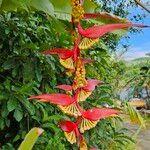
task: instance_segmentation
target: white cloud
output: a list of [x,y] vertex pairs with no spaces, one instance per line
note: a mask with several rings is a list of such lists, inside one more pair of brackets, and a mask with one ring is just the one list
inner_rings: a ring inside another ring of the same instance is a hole
[[137,59],[135,58],[145,57],[146,55],[146,53],[150,53],[150,42],[146,42],[148,43],[143,43],[143,44],[137,47],[130,47],[128,51],[124,54],[124,59],[129,61],[130,60]]

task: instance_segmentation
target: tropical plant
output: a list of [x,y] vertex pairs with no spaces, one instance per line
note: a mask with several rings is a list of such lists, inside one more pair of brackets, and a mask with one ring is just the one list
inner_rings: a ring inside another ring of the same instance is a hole
[[[74,31],[75,36],[73,38],[73,46],[72,50],[65,48],[55,48],[51,50],[45,51],[42,53],[46,55],[56,54],[59,56],[59,60],[62,65],[67,69],[67,74],[73,77],[73,81],[72,85],[68,85],[64,84],[62,85],[58,85],[57,88],[61,89],[66,91],[66,94],[59,93],[55,94],[41,94],[37,96],[32,96],[28,99],[36,99],[42,102],[48,102],[52,104],[56,104],[59,109],[64,113],[68,115],[76,117],[76,121],[68,120],[64,120],[59,123],[59,127],[63,130],[66,138],[71,144],[77,143],[81,150],[89,149],[87,147],[86,141],[82,134],[87,130],[94,128],[101,119],[112,116],[116,116],[119,112],[118,110],[107,108],[101,108],[97,107],[90,109],[85,110],[80,104],[90,96],[96,85],[100,84],[100,81],[93,79],[87,80],[85,76],[86,72],[85,71],[85,64],[91,62],[89,59],[84,59],[81,55],[81,51],[89,48],[98,42],[99,38],[109,32],[119,29],[127,29],[131,27],[148,27],[143,25],[132,24],[129,22],[121,19],[117,17],[106,14],[100,14],[85,13],[83,6],[84,1],[79,1],[73,0],[71,1],[72,9],[72,23]],[[81,19],[89,19],[91,18],[110,18],[116,21],[121,23],[102,25],[95,26],[84,29],[81,25]],[[77,32],[76,30],[77,27]]]
[[[28,3],[29,1],[5,0],[1,0],[0,4],[2,4],[0,9],[3,14],[0,18],[1,39],[0,48],[0,63],[2,67],[0,70],[0,79],[2,83],[0,86],[0,107],[1,111],[0,122],[1,131],[0,144],[3,150],[13,149],[17,149],[21,142],[24,138],[26,133],[34,126],[40,126],[46,130],[36,143],[35,147],[32,148],[37,150],[54,148],[55,149],[77,149],[76,145],[70,145],[65,139],[61,131],[57,126],[58,122],[63,119],[75,121],[75,119],[71,118],[64,114],[62,115],[57,107],[44,103],[32,101],[28,101],[27,96],[35,94],[58,92],[54,87],[58,84],[72,84],[72,77],[70,78],[65,77],[64,70],[57,61],[57,57],[49,55],[48,57],[44,57],[40,52],[45,49],[55,49],[56,47],[64,47],[69,49],[73,47],[73,43],[71,40],[71,35],[74,35],[74,28],[71,23],[71,9],[70,0],[62,0],[58,1],[50,0],[45,0],[41,2],[40,0],[32,1],[32,3]],[[106,103],[112,105],[111,97],[113,93],[113,87],[108,83],[113,82],[110,77],[113,70],[111,67],[111,60],[108,48],[113,49],[112,42],[117,43],[120,38],[127,30],[116,30],[111,35],[103,37],[96,46],[90,45],[99,40],[84,39],[80,44],[80,48],[87,48],[88,45],[93,47],[88,51],[81,50],[82,56],[91,56],[94,61],[87,59],[83,60],[84,64],[90,62],[94,63],[85,66],[87,76],[91,78],[95,77],[102,80],[108,84],[103,84],[94,91],[95,94],[91,94],[94,87],[92,88],[81,88],[82,93],[86,94],[87,99],[86,103],[79,102],[85,109],[89,109],[90,106],[99,107]],[[91,147],[97,147],[101,149],[107,149],[111,144],[111,149],[121,148],[123,149],[125,144],[132,140],[130,139],[120,125],[120,119],[116,118],[101,120],[94,129],[89,130],[89,132],[85,132],[84,136]],[[85,0],[83,8],[89,13],[96,11],[97,13],[92,15],[99,18],[95,19],[87,19],[92,14],[86,14],[86,21],[80,21],[82,25],[81,27],[90,27],[95,24],[99,25],[109,23],[125,23],[128,21],[106,13],[98,13],[97,9],[99,6],[95,3],[89,0]],[[98,80],[88,79],[87,81],[90,85],[92,82],[99,82]],[[73,70],[68,69],[67,74],[69,75],[74,74]],[[6,13],[4,11],[11,11],[15,11],[16,12]],[[60,89],[65,86],[57,86]],[[120,12],[119,16],[125,14]],[[62,60],[60,62],[64,64]],[[91,93],[90,98],[88,97]]]

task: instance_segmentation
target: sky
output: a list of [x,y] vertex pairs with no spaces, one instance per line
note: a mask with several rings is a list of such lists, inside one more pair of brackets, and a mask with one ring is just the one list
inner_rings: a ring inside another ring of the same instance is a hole
[[[124,56],[125,60],[129,60],[128,61],[141,57],[145,57],[146,52],[147,53],[150,53],[150,28],[144,28],[146,29],[142,29],[142,32],[137,34],[129,34],[130,36],[130,40],[128,40],[129,43],[128,44],[130,45],[128,50],[125,54]],[[147,14],[147,17],[142,21],[137,23],[143,23],[141,24],[149,25],[150,27],[150,14],[146,13],[146,11],[145,11],[141,9],[136,9],[138,10],[131,10],[131,13],[145,13]]]

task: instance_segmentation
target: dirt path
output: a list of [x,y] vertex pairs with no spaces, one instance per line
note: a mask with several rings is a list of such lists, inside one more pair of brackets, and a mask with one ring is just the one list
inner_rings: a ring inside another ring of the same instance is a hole
[[[137,150],[150,150],[150,126],[146,131],[142,130],[140,132],[137,137]],[[138,125],[136,125],[129,123],[125,123],[125,127],[127,127],[132,135],[135,133],[136,133],[137,129],[139,128]]]

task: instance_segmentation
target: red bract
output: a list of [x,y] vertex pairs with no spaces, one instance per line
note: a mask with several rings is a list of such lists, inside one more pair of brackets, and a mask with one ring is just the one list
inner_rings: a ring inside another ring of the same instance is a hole
[[101,119],[114,115],[118,114],[120,112],[118,110],[106,108],[92,108],[94,109],[90,109],[82,113],[82,116],[87,119],[92,121],[96,121],[100,119]]
[[94,148],[89,149],[92,150],[98,150],[100,149]]
[[28,99],[39,99],[39,101],[45,102],[49,102],[53,104],[55,104],[59,107],[62,112],[72,116],[79,117],[77,116],[81,116],[81,113],[76,103],[77,100],[73,97],[69,96],[65,94],[42,94],[44,95],[32,96]]
[[75,101],[73,97],[72,99],[72,97],[65,94],[43,94],[41,95],[36,96],[32,96],[28,99],[40,99],[40,101],[46,102],[50,102],[50,103],[59,105],[66,106],[71,104]]
[[89,79],[91,80],[87,80],[87,85],[84,87],[82,88],[86,91],[90,91],[89,92],[94,90],[95,88],[98,84],[102,84],[103,82],[99,80],[93,79]]
[[87,85],[84,87],[78,90],[78,101],[85,101],[87,97],[88,98],[92,93],[92,92],[98,84],[102,84],[103,82],[98,80],[92,79],[88,80],[87,81]]
[[67,85],[63,84],[64,85],[60,85],[56,86],[56,88],[61,89],[67,91],[71,91],[72,90],[72,86],[71,85]]
[[59,56],[60,60],[60,62],[65,68],[73,70],[74,68],[73,59],[74,53],[75,52],[68,49],[60,48],[56,48],[56,49],[45,51],[42,53],[46,55],[51,54],[57,54]]
[[95,26],[85,29],[82,28],[79,22],[78,24],[78,31],[81,35],[85,37],[94,39],[99,38],[106,34],[106,33],[111,32],[115,30],[122,29],[126,29],[132,27],[139,27],[144,28],[142,27],[147,27],[149,26],[134,24],[129,23],[115,24],[111,24],[103,25]]
[[64,121],[63,121],[59,123],[59,127],[63,130],[66,138],[71,144],[78,142],[79,142],[80,150],[87,150],[87,145],[85,139],[80,133],[78,129],[78,124],[71,121],[66,120]]
[[69,50],[70,49],[60,48],[55,48],[57,49],[48,50],[43,52],[43,54],[48,55],[52,54],[56,54],[62,59],[66,59],[73,56],[73,51]]
[[77,128],[77,124],[73,122],[66,120],[65,121],[61,121],[59,124],[59,126],[62,130],[66,132],[70,132],[76,129]]
[[[126,22],[130,23],[125,19],[123,19],[114,15],[111,15],[105,12],[105,13],[103,12],[101,13],[85,13],[84,15],[84,19],[97,18],[110,21],[110,22],[117,23],[128,23]],[[92,46],[99,41],[99,37],[95,38],[86,38],[86,35],[82,40],[79,45],[79,47],[81,50],[90,48]]]
[[64,48],[57,48],[50,50],[44,51],[43,54],[47,55],[51,54],[55,54],[59,56],[60,60],[60,62],[63,66],[71,71],[74,70],[74,63],[79,55],[80,51],[79,47],[78,46],[78,45],[80,41],[80,37],[79,36],[75,42],[73,49],[71,50]]
[[83,112],[82,113],[82,118],[80,124],[80,132],[83,133],[84,133],[84,131],[88,130],[95,127],[101,118],[102,119],[103,119],[107,117],[113,116],[119,113],[119,111],[118,110],[103,108],[94,108],[92,109],[87,110]]
[[77,124],[73,122],[65,120],[66,121],[63,121],[59,123],[59,127],[64,131],[64,134],[67,140],[72,144],[77,142],[77,138],[79,138],[80,133],[79,133]]

